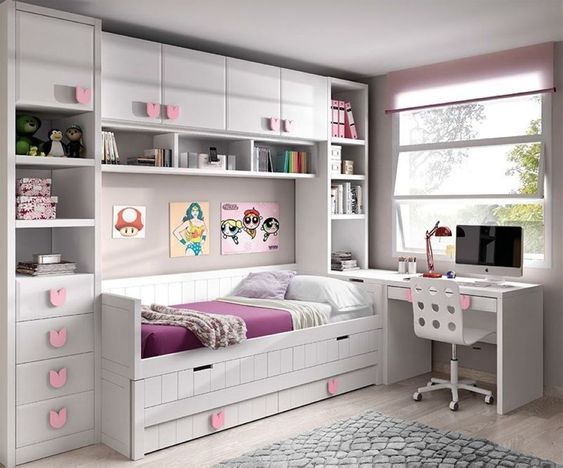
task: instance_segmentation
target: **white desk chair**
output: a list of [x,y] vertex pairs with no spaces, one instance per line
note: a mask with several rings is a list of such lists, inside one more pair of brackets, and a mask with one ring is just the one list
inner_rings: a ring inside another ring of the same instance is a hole
[[432,378],[426,387],[419,388],[413,395],[414,401],[421,401],[423,393],[437,390],[450,389],[452,394],[452,400],[449,406],[452,411],[457,411],[459,404],[458,390],[462,389],[485,395],[485,403],[493,405],[494,399],[491,391],[476,386],[474,381],[458,380],[458,363],[456,349],[457,345],[471,345],[481,340],[496,330],[492,329],[481,329],[464,326],[464,309],[468,309],[470,305],[468,297],[460,295],[459,288],[455,281],[416,277],[411,279],[411,294],[413,307],[414,329],[415,333],[418,337],[452,344],[451,371],[450,380]]

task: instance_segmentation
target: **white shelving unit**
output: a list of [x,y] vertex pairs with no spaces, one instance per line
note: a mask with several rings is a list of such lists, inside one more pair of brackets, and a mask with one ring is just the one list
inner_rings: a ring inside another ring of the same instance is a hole
[[68,227],[72,228],[77,227],[94,227],[96,223],[95,219],[64,219],[58,218],[53,220],[16,220],[15,225],[16,229],[31,228],[59,228]]

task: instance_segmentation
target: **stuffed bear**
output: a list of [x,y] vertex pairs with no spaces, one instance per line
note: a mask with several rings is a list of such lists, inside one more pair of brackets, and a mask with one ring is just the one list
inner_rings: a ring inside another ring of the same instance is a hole
[[37,117],[29,115],[19,115],[16,119],[16,155],[28,155],[32,146],[39,147],[44,142],[33,136],[41,126],[41,122]]

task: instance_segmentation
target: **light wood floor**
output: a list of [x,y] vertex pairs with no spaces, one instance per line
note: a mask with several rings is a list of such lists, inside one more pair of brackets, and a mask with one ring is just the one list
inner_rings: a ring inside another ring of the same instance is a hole
[[545,397],[505,416],[498,416],[494,406],[485,405],[481,397],[462,392],[459,412],[453,413],[448,409],[449,395],[446,391],[425,395],[422,402],[414,402],[411,397],[415,388],[425,383],[428,377],[418,377],[390,386],[370,387],[268,418],[153,453],[136,462],[132,462],[103,445],[89,447],[28,464],[26,468],[51,468],[74,467],[86,468],[143,467],[159,468],[190,467],[203,468],[263,446],[278,440],[282,440],[324,425],[359,414],[368,409],[374,409],[387,415],[422,423],[444,430],[457,430],[474,437],[485,438],[515,450],[545,458],[563,464],[563,400]]

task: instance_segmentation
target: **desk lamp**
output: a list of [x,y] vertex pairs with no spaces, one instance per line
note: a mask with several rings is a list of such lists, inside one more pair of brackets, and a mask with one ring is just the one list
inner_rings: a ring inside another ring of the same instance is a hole
[[431,236],[442,237],[447,237],[452,236],[452,232],[450,228],[445,226],[439,226],[440,221],[437,221],[433,228],[429,231],[426,231],[426,255],[427,259],[428,271],[423,274],[423,277],[432,278],[438,278],[442,277],[442,274],[434,271],[434,264],[433,253],[431,243]]

